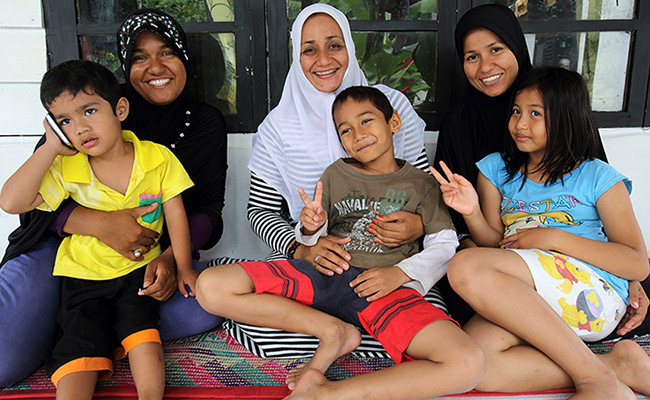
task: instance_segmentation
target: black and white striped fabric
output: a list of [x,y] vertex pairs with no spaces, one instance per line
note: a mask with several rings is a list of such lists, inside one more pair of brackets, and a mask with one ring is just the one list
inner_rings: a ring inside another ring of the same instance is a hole
[[[226,320],[223,324],[224,329],[236,340],[256,356],[264,358],[307,358],[312,357],[319,343],[318,339],[312,336],[245,324],[230,320]],[[362,340],[360,345],[353,353],[359,357],[372,358],[390,358],[381,344],[367,333],[361,331]],[[438,290],[434,287],[425,296],[426,300],[446,312],[446,308]]]

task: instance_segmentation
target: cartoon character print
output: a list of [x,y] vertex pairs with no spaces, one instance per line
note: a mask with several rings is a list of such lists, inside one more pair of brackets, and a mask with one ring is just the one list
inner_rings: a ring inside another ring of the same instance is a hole
[[579,330],[584,330],[590,332],[601,332],[606,321],[600,317],[604,309],[603,302],[595,290],[591,289],[586,289],[579,293],[574,306],[567,303],[566,298],[560,298],[558,302],[563,311],[562,316],[563,320],[569,325]]
[[551,211],[540,214],[532,214],[520,211],[518,212],[502,214],[502,221],[505,228],[504,237],[506,237],[517,233],[517,229],[524,229],[542,227],[549,224],[552,221],[569,225],[579,225],[583,222],[575,222],[571,214],[563,211]]
[[579,282],[586,283],[589,287],[593,287],[590,276],[589,274],[568,261],[568,257],[562,254],[554,252],[550,252],[553,256],[545,254],[537,250],[533,250],[538,256],[538,258],[545,271],[553,278],[562,281],[557,287],[564,293],[570,293],[573,288],[573,284]]
[[150,224],[156,221],[160,218],[161,214],[162,193],[161,191],[157,194],[141,193],[139,196],[140,199],[139,206],[150,205],[148,204],[158,203],[158,207],[153,211],[146,214],[142,216],[142,221]]

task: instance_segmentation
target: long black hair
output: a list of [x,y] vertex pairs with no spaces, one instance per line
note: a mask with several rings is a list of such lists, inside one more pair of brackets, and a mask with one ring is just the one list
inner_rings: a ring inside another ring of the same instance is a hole
[[[576,168],[581,162],[599,157],[601,153],[602,145],[598,129],[591,111],[588,91],[582,76],[576,72],[557,67],[547,67],[529,70],[515,86],[516,95],[525,89],[534,88],[539,91],[544,103],[547,138],[545,153],[536,170],[544,172],[545,181],[547,185],[559,180]],[[519,171],[524,175],[523,184],[529,172],[527,168],[528,154],[519,150],[513,139],[507,139],[502,154],[508,174],[508,180],[512,180]]]

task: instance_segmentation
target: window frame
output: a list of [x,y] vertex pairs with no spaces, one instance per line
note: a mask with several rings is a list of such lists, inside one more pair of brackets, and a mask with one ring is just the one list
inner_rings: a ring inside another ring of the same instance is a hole
[[[235,22],[193,22],[181,23],[187,34],[204,33],[234,33],[236,46],[237,114],[226,116],[229,132],[253,132],[266,115],[279,102],[289,65],[289,32],[293,21],[288,20],[286,0],[237,0],[233,2]],[[616,112],[594,112],[599,127],[646,127],[650,125],[650,2],[637,0],[635,17],[628,20],[580,20],[520,21],[524,33],[593,32],[628,31],[632,33],[628,75],[626,82],[624,110]],[[390,31],[435,31],[438,39],[435,101],[417,111],[426,122],[428,130],[438,130],[442,118],[454,102],[464,96],[465,81],[456,55],[454,43],[454,28],[459,18],[472,7],[492,2],[488,0],[440,0],[437,21],[349,21],[352,31]],[[75,0],[42,0],[44,13],[49,65],[55,65],[66,60],[80,57],[78,36],[95,34],[114,35],[120,24],[76,24]]]
[[[187,35],[202,33],[232,33],[235,37],[237,89],[237,115],[225,115],[228,132],[249,132],[256,128],[258,122],[266,116],[267,103],[266,60],[266,37],[264,25],[252,23],[264,19],[265,13],[264,0],[235,0],[234,5],[234,22],[180,22]],[[45,22],[49,66],[56,65],[66,60],[80,58],[79,37],[86,35],[110,35],[115,36],[120,24],[77,24],[75,0],[42,0]]]

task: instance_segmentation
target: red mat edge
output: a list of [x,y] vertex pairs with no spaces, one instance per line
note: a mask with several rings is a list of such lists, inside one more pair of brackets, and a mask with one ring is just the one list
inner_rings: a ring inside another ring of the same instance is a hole
[[[164,396],[165,399],[191,399],[195,400],[212,399],[230,399],[263,400],[282,399],[291,393],[286,387],[278,386],[240,386],[242,387],[222,388],[190,387],[174,387],[166,388]],[[482,392],[475,390],[466,393],[442,396],[445,397],[456,397],[460,396],[471,397],[521,396],[530,395],[553,394],[574,392],[573,388],[559,389],[537,391],[505,393],[501,392]],[[127,387],[98,387],[93,398],[105,400],[136,399],[137,393],[134,386]],[[55,399],[55,389],[43,389],[41,390],[9,390],[0,392],[0,399]]]
[[[165,389],[164,399],[192,399],[196,400],[211,399],[244,399],[251,400],[282,399],[290,394],[289,390],[285,387],[281,386],[240,386],[242,387],[222,388],[190,387],[173,387]],[[137,399],[137,394],[135,386],[122,387],[97,387],[93,399],[109,400],[130,399]],[[56,393],[54,389],[42,389],[40,390],[14,390],[0,391],[0,399],[55,399]]]

